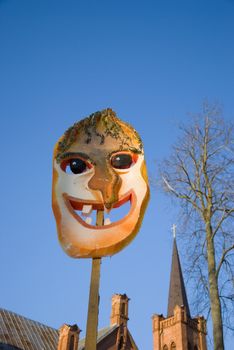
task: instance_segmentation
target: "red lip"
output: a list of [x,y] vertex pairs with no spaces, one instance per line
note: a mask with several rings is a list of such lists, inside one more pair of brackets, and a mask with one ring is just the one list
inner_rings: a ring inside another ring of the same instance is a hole
[[135,207],[136,207],[136,196],[134,192],[133,191],[129,191],[116,202],[113,206],[111,210],[113,210],[123,205],[129,201],[130,201],[131,205],[130,211],[121,219],[108,225],[98,226],[88,224],[77,214],[75,210],[82,211],[83,205],[92,205],[92,209],[95,210],[102,210],[105,212],[104,204],[100,202],[97,202],[93,200],[85,200],[77,198],[76,198],[65,193],[63,194],[64,200],[68,209],[75,219],[79,221],[83,226],[88,228],[91,229],[105,229],[121,224],[122,221],[133,212]]

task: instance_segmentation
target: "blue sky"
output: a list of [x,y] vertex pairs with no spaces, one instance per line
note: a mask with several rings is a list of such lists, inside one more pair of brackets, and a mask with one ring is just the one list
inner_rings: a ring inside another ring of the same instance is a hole
[[[190,121],[190,113],[200,112],[203,99],[221,102],[226,120],[234,117],[234,1],[228,0],[179,1],[165,0],[126,1],[33,0],[1,0],[0,5],[0,110],[1,130],[0,145],[2,152],[0,213],[1,217],[0,251],[1,255],[1,306],[57,328],[64,323],[78,323],[84,337],[85,331],[91,262],[87,260],[74,260],[65,255],[58,244],[55,223],[51,207],[52,152],[55,143],[65,130],[76,121],[98,110],[110,107],[116,111],[119,117],[133,125],[142,136],[149,173],[152,178],[156,176],[158,162],[169,154],[171,146],[178,136],[178,123]],[[112,258],[103,259],[101,277],[100,328],[109,324],[111,297],[113,293],[126,293],[131,298],[129,327],[140,349],[152,349],[151,318],[152,313],[166,313],[172,245],[171,225],[175,223],[180,226],[175,210],[158,189],[152,189],[150,202],[141,231],[133,243]],[[231,344],[227,343],[227,350],[231,349]]]

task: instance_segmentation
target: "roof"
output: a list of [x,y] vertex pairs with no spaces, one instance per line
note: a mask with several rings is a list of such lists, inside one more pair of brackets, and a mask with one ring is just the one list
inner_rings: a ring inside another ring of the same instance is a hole
[[0,349],[13,350],[13,349],[34,350],[56,350],[58,342],[59,335],[59,331],[53,328],[47,326],[38,322],[34,321],[7,310],[0,308]]
[[[120,326],[116,325],[118,324],[114,324],[114,325],[100,329],[98,332],[97,339],[97,344],[102,340],[109,335]],[[79,343],[78,350],[84,350],[85,342],[85,338],[84,338],[79,341]]]
[[[4,309],[0,308],[0,350],[57,350],[59,335],[59,330],[50,327],[38,322]],[[121,325],[115,324],[108,327],[100,329],[98,332],[98,336],[97,343],[100,347],[102,349],[106,341],[116,341],[116,337]],[[128,341],[131,345],[131,349],[138,349],[128,329]],[[81,339],[79,342],[78,350],[84,350],[85,343],[85,339]]]
[[174,238],[172,257],[171,271],[170,280],[169,294],[168,299],[168,308],[167,317],[173,316],[174,312],[174,309],[176,305],[181,306],[185,306],[187,313],[188,316],[191,317],[185,288],[184,283],[179,256],[176,241]]

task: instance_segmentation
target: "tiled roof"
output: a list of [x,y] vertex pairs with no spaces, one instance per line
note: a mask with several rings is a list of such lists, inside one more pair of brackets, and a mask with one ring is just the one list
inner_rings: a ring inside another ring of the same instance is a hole
[[[52,328],[35,321],[29,319],[9,311],[0,308],[0,349],[4,349],[37,350],[56,350],[58,342],[59,334],[58,330]],[[11,345],[11,347],[7,347],[6,344]]]
[[[97,344],[103,339],[110,334],[116,329],[119,327],[117,324],[114,324],[114,325],[100,329],[98,332],[98,335]],[[84,350],[85,342],[85,338],[84,338],[79,341],[79,343],[78,350]]]
[[[0,308],[0,350],[57,350],[58,343],[59,337],[59,331],[55,329],[17,314],[4,309]],[[116,324],[102,329],[98,330],[98,335],[97,344],[98,344],[107,337],[112,335],[120,326]],[[81,339],[79,342],[78,350],[84,350],[85,343],[85,339]],[[129,338],[132,345],[134,349],[137,349],[133,339],[129,331],[128,332]]]
[[186,308],[187,314],[190,318],[190,311],[185,288],[180,262],[178,251],[176,243],[176,240],[174,239],[173,247],[172,262],[171,266],[170,285],[169,289],[168,306],[168,312],[167,316],[169,317],[173,315],[174,311],[174,307],[177,305],[179,306],[184,305]]

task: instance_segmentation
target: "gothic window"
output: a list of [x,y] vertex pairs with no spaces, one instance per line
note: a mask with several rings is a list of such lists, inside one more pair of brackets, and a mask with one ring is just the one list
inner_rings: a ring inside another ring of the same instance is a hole
[[163,350],[168,350],[168,349],[167,345],[164,345],[163,348]]
[[196,344],[194,347],[194,350],[198,350],[198,348]]
[[74,350],[74,335],[72,335],[70,339],[69,348],[69,350]]
[[171,344],[171,350],[176,350],[176,345],[173,341]]
[[192,348],[190,342],[188,342],[188,350],[192,350]]
[[125,307],[125,303],[122,303],[121,306],[121,314],[124,315],[125,315],[125,310],[126,312]]

